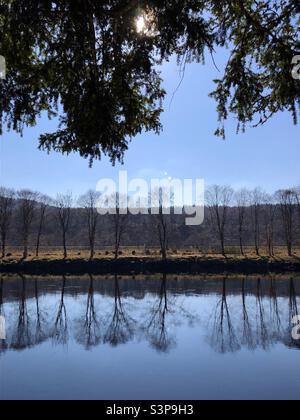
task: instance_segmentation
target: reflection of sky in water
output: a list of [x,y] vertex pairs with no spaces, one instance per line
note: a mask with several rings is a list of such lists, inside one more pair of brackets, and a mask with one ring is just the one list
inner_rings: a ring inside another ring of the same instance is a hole
[[0,398],[57,398],[144,399],[259,398],[300,398],[300,374],[298,345],[291,338],[291,318],[300,311],[299,281],[283,280],[230,280],[209,281],[204,284],[185,280],[171,281],[158,279],[150,285],[150,281],[125,281],[84,279],[73,282],[58,280],[54,281],[8,280],[2,288],[3,301],[1,312],[6,318],[7,340],[1,344],[0,363]]

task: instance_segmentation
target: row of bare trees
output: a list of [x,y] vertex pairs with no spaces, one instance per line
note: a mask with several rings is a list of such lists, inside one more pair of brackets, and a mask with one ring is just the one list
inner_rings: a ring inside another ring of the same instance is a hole
[[2,258],[4,258],[6,254],[7,239],[11,224],[14,209],[17,212],[18,228],[21,233],[23,244],[23,258],[26,259],[28,255],[29,238],[31,234],[32,226],[34,220],[38,222],[38,226],[36,240],[36,256],[38,256],[40,247],[41,239],[46,220],[46,216],[47,210],[53,202],[52,199],[45,195],[28,190],[23,190],[16,192],[14,190],[1,187],[0,190],[0,217],[1,251]]
[[[229,219],[234,214],[234,227],[239,241],[240,255],[245,256],[246,229],[250,224],[253,234],[255,253],[260,256],[263,236],[270,256],[274,256],[274,239],[275,229],[279,222],[289,256],[293,256],[296,234],[300,225],[300,188],[281,190],[272,195],[266,193],[258,188],[253,191],[242,189],[236,192],[229,186],[213,185],[206,190],[206,210],[211,227],[215,232],[219,241],[221,253],[226,256],[227,236]],[[23,241],[23,259],[28,258],[29,239],[33,233],[33,223],[35,227],[35,256],[39,256],[42,236],[45,232],[49,214],[55,221],[55,235],[60,237],[64,258],[68,258],[68,237],[72,226],[75,210],[80,213],[87,235],[91,260],[95,255],[95,250],[101,215],[98,211],[99,193],[91,190],[77,200],[73,198],[72,193],[60,194],[54,200],[47,196],[27,190],[16,191],[0,187],[0,224],[1,256],[5,257],[8,237],[13,219],[18,226],[18,231]],[[160,188],[157,198],[157,209],[149,217],[151,224],[151,230],[155,237],[163,259],[167,258],[170,241],[174,230],[172,214],[176,212],[165,207],[166,199],[165,194],[169,193]],[[129,227],[127,209],[122,208],[122,198],[117,196],[116,207],[110,220],[110,228],[113,239],[114,257],[118,258],[124,236]]]
[[235,208],[237,212],[236,222],[239,238],[240,253],[244,256],[245,252],[244,245],[246,224],[250,223],[252,227],[256,255],[259,256],[261,251],[262,228],[264,230],[269,256],[274,257],[274,238],[275,222],[280,219],[289,256],[292,256],[296,232],[299,228],[300,224],[300,187],[296,188],[281,190],[272,195],[268,194],[259,188],[252,191],[244,189],[235,192],[231,187],[215,185],[208,188],[206,195],[206,201],[210,216],[212,225],[216,228],[219,238],[222,254],[226,255],[225,241],[226,235],[226,228],[228,221],[228,212],[230,208]]
[[[90,258],[93,259],[95,252],[96,235],[99,218],[97,207],[99,196],[96,192],[90,191],[80,197],[77,203],[73,198],[72,193],[62,194],[58,194],[55,200],[47,196],[28,190],[23,190],[16,192],[8,188],[1,187],[0,192],[0,223],[1,245],[1,255],[3,259],[6,254],[7,239],[11,223],[14,209],[17,213],[17,218],[23,242],[23,257],[25,260],[28,256],[29,239],[34,219],[38,224],[36,238],[36,245],[35,254],[38,258],[40,249],[41,239],[47,219],[48,210],[52,207],[54,210],[55,217],[63,248],[63,253],[65,260],[68,256],[67,245],[67,239],[70,229],[72,221],[73,210],[76,204],[82,209],[87,228],[90,251]],[[119,206],[117,206],[116,213],[113,218],[114,230],[115,256],[119,256],[121,242],[126,226],[126,218],[123,214]]]
[[58,196],[57,200],[53,200],[49,197],[45,195],[28,190],[23,190],[16,192],[14,190],[0,187],[0,215],[1,255],[3,259],[6,255],[7,239],[13,217],[13,212],[17,212],[17,218],[18,228],[21,234],[23,242],[23,257],[25,260],[28,256],[29,238],[32,232],[32,227],[34,220],[38,224],[36,236],[36,256],[39,256],[41,240],[47,218],[47,212],[50,206],[56,206],[57,210],[57,218],[62,227],[63,237],[65,238],[68,227],[68,223],[67,219],[71,211],[72,204],[71,195],[63,196]]

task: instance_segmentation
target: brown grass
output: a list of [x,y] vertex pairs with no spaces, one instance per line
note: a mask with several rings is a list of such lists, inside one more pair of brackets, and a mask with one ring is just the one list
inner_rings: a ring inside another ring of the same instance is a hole
[[[278,261],[292,261],[300,259],[300,248],[295,249],[294,256],[289,258],[285,247],[275,247],[275,258],[270,258],[266,250],[262,248],[260,257],[258,257],[252,248],[246,248],[244,257],[240,255],[238,248],[233,248],[231,247],[225,257],[239,261],[244,259],[259,260],[269,258],[267,259]],[[168,258],[173,260],[195,257],[207,260],[212,259],[223,259],[224,257],[216,251],[212,250],[201,250],[190,248],[184,249],[171,249],[168,253]],[[122,248],[122,255],[119,256],[120,259],[125,258],[139,258],[156,259],[160,258],[160,253],[159,249],[150,248],[146,250],[143,248],[131,248]],[[63,260],[63,253],[61,248],[48,248],[41,250],[39,257],[35,257],[35,250],[29,250],[29,256],[27,261],[44,261]],[[68,252],[68,260],[77,260],[79,259],[88,260],[90,256],[88,249],[70,248]],[[19,247],[18,249],[8,249],[6,254],[12,254],[6,257],[1,261],[8,263],[22,260],[22,251]],[[106,249],[98,249],[95,253],[94,259],[114,259],[113,249],[104,248]],[[135,251],[135,255],[133,255],[133,251]]]

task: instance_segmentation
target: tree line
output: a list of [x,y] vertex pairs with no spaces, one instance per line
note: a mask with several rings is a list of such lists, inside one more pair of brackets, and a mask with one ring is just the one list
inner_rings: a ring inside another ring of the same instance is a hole
[[54,199],[46,195],[29,190],[16,191],[0,186],[0,233],[2,258],[7,257],[7,247],[23,246],[23,259],[28,259],[30,249],[35,248],[35,256],[39,257],[42,246],[62,246],[64,259],[68,259],[68,246],[88,247],[91,261],[94,257],[99,246],[109,246],[113,248],[113,255],[116,260],[122,252],[120,247],[131,246],[159,247],[162,258],[167,259],[171,247],[183,248],[187,246],[198,247],[201,251],[214,247],[225,257],[229,247],[238,247],[240,255],[245,256],[248,247],[252,247],[258,257],[265,247],[270,257],[275,257],[275,246],[285,246],[289,256],[293,255],[300,238],[300,187],[291,188],[280,190],[273,194],[268,194],[259,188],[251,191],[246,189],[234,190],[228,186],[214,185],[207,188],[205,199],[205,221],[201,227],[185,227],[185,215],[177,215],[173,208],[168,212],[164,207],[163,200],[160,200],[158,212],[154,215],[146,214],[135,215],[124,214],[117,202],[114,215],[103,215],[98,212],[99,193],[90,190],[76,200],[71,193],[60,194]]

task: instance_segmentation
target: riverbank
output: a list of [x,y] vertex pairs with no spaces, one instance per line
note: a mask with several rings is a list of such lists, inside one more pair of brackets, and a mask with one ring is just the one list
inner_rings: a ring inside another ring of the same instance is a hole
[[0,273],[21,273],[35,275],[72,275],[95,274],[104,275],[114,273],[125,274],[150,274],[162,272],[170,274],[193,274],[210,273],[214,274],[227,273],[245,274],[252,273],[260,274],[275,273],[295,273],[300,272],[300,260],[298,257],[290,258],[271,259],[266,257],[258,258],[229,258],[213,257],[209,258],[201,257],[172,258],[165,261],[158,259],[143,257],[125,257],[117,260],[106,258],[96,259],[92,261],[81,258],[67,260],[55,259],[35,259],[23,261],[14,260],[12,261],[2,261],[0,265]]

